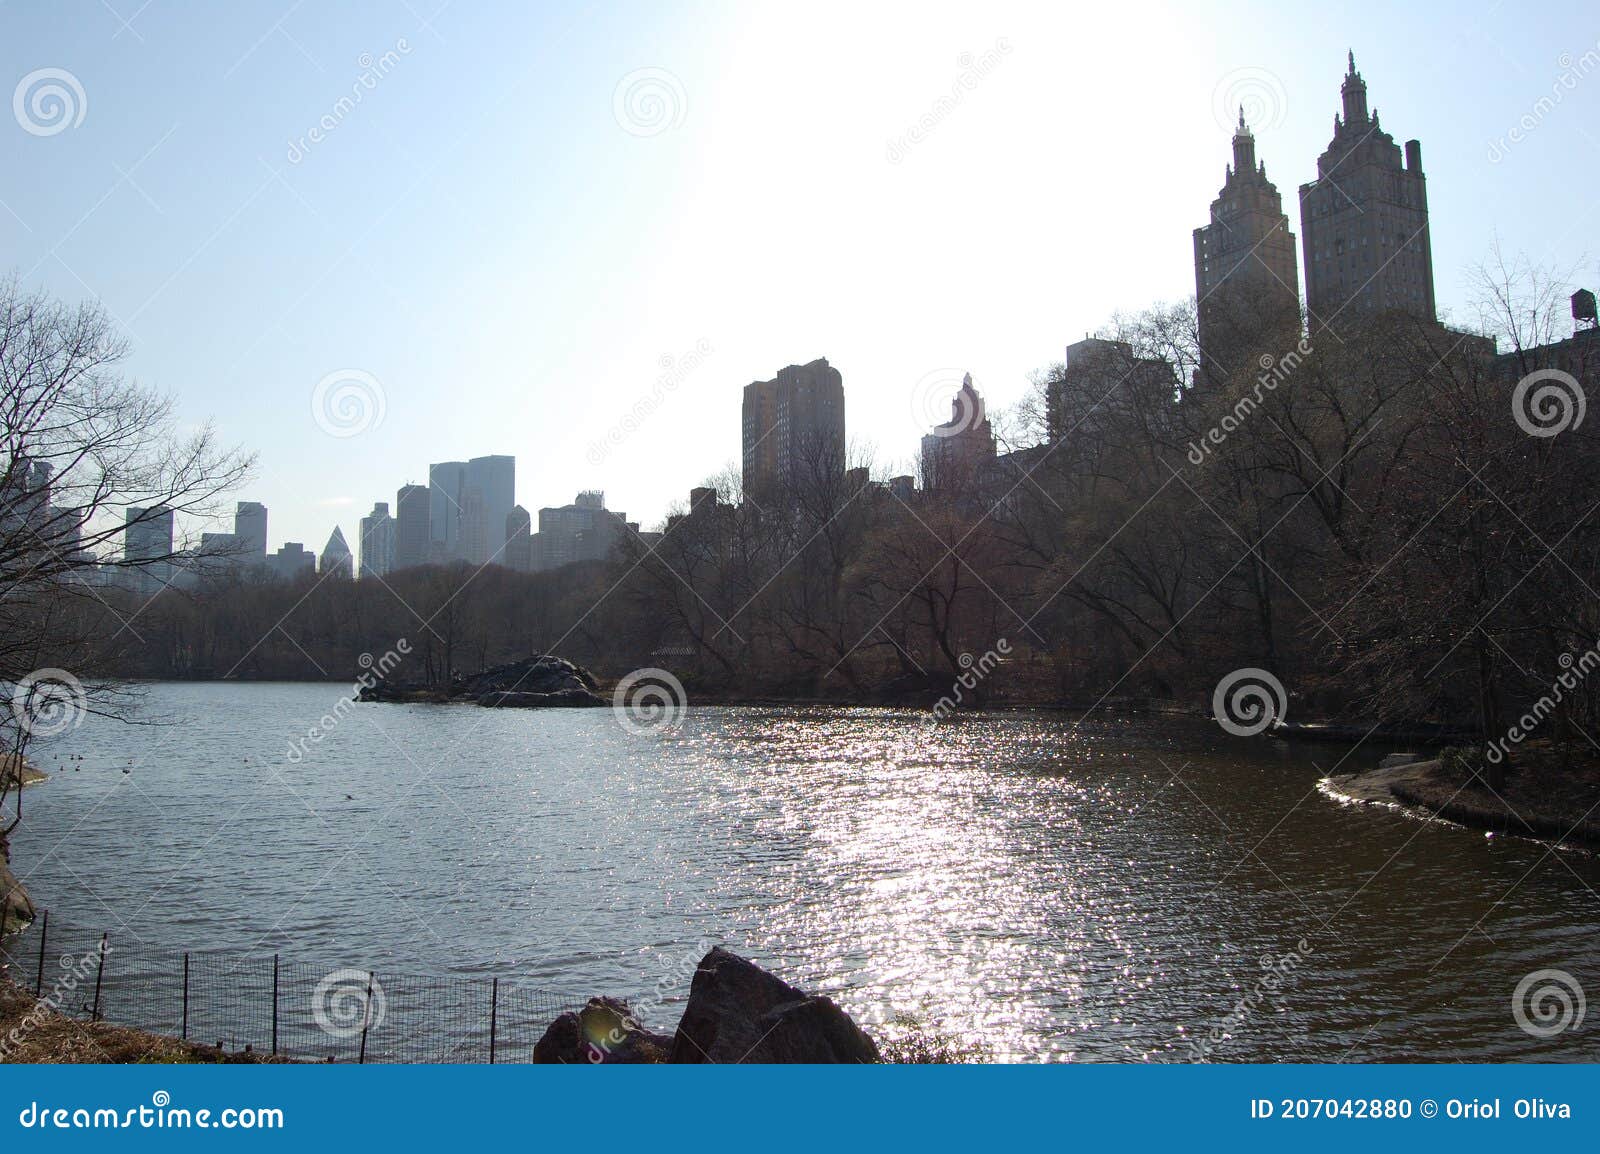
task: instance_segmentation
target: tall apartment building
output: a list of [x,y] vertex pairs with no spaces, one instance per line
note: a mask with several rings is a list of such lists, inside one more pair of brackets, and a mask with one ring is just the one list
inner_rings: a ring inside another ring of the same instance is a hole
[[1264,163],[1256,159],[1254,138],[1242,111],[1232,142],[1233,162],[1225,171],[1224,185],[1210,207],[1209,224],[1193,231],[1200,354],[1199,378],[1218,381],[1266,350],[1275,354],[1293,346],[1299,337],[1300,303],[1296,247],[1278,189],[1267,177]]
[[[952,495],[973,495],[980,475],[987,464],[996,458],[996,444],[982,399],[972,384],[971,374],[965,374],[961,388],[951,402],[952,414],[950,421],[938,425],[921,440],[921,466],[924,490]],[[857,486],[853,484],[847,487],[854,492]]]
[[1342,114],[1335,117],[1333,140],[1318,161],[1318,179],[1299,188],[1306,281],[1306,300],[1312,334],[1346,316],[1400,310],[1433,323],[1436,319],[1426,187],[1418,140],[1407,141],[1403,153],[1391,135],[1381,130],[1377,111],[1368,112],[1366,84],[1355,67],[1352,53],[1342,87]]
[[841,374],[823,358],[804,365],[784,367],[772,381],[754,382],[744,388],[742,411],[743,484],[747,493],[771,492],[778,487],[844,471],[846,442],[844,394]]
[[429,512],[430,493],[427,487],[408,483],[398,490],[395,511],[395,531],[394,568],[398,570],[425,564],[429,559]]
[[388,502],[375,502],[372,512],[359,522],[360,577],[385,577],[395,566],[396,534],[396,521],[390,514]]

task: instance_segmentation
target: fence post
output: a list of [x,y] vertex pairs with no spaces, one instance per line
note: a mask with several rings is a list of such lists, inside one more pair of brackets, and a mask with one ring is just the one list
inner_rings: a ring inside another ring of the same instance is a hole
[[186,1041],[189,1015],[190,954],[186,950],[183,957],[182,1017],[180,1038]]
[[489,1064],[495,1064],[496,1054],[497,1019],[498,987],[498,977],[494,976],[491,994],[491,1014],[489,1030]]
[[99,950],[94,1000],[92,1010],[91,1021],[98,1022],[100,1018],[100,1012],[101,994],[108,934],[103,932]]
[[368,1032],[371,1018],[371,999],[374,974],[369,971],[365,1002],[363,1010],[363,1019],[358,1064],[364,1064],[367,1045]]
[[36,1000],[42,997],[42,986],[44,969],[46,942],[48,927],[48,910],[44,910],[41,917],[41,924],[39,954],[36,983]]
[[271,1054],[276,1056],[278,1048],[279,1000],[279,955],[274,953],[272,1008]]

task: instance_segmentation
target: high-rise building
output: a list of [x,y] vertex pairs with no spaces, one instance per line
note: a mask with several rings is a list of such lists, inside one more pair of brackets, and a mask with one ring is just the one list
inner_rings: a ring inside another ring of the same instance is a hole
[[420,485],[408,484],[401,487],[397,492],[394,568],[398,570],[425,564],[429,559],[429,488]]
[[446,462],[429,465],[429,518],[431,539],[441,547],[440,556],[445,560],[465,560],[478,565],[498,560],[505,542],[505,520],[514,505],[515,459],[510,455],[490,455],[463,462]]
[[[950,420],[935,427],[921,442],[921,463],[924,490],[932,492],[972,493],[981,470],[996,457],[996,447],[991,425],[986,415],[983,400],[974,387],[969,372],[951,403],[952,413]],[[850,485],[851,492],[858,486]]]
[[529,572],[533,569],[532,548],[531,518],[527,509],[517,504],[507,516],[505,529],[506,541],[503,556],[503,564],[514,571]]
[[1318,179],[1299,188],[1309,323],[1313,333],[1348,315],[1399,310],[1432,322],[1436,319],[1426,188],[1419,141],[1407,141],[1403,153],[1391,135],[1381,130],[1377,111],[1368,112],[1366,86],[1351,56],[1342,87],[1342,115],[1335,115],[1333,140],[1318,161]]
[[759,494],[790,484],[813,482],[822,478],[842,475],[845,468],[846,431],[842,375],[823,358],[804,365],[784,367],[772,381],[751,383],[744,388],[742,411],[743,482],[746,493]]
[[301,542],[285,542],[276,552],[267,558],[268,569],[276,579],[287,581],[292,581],[302,576],[315,575],[316,555],[306,550]]
[[265,560],[267,548],[267,509],[263,504],[251,501],[237,502],[233,535],[237,540],[238,554],[241,564],[260,564]]
[[438,548],[432,551],[438,560],[445,561],[460,559],[462,555],[460,514],[466,482],[467,462],[453,461],[429,465],[429,523],[430,539]]
[[462,523],[461,534],[463,558],[474,564],[503,563],[507,519],[515,503],[515,458],[507,455],[490,455],[469,460],[465,474],[461,512]]
[[625,532],[637,531],[637,526],[627,522],[624,514],[605,509],[603,491],[585,491],[578,494],[573,504],[562,507],[546,507],[539,510],[539,531],[531,537],[531,568],[539,572],[575,562],[605,560],[610,556],[613,546]]
[[170,508],[163,506],[148,507],[129,507],[125,513],[124,544],[124,560],[132,562],[169,558],[173,555],[174,531],[174,515]]
[[335,526],[322,553],[320,570],[323,575],[334,574],[348,578],[353,576],[353,563],[351,554],[341,528]]
[[1299,335],[1299,281],[1294,238],[1276,186],[1267,179],[1264,162],[1256,160],[1254,138],[1241,109],[1239,122],[1232,141],[1233,163],[1226,168],[1224,184],[1210,208],[1210,223],[1193,231],[1201,379],[1219,380],[1263,351],[1276,353],[1293,346]]
[[360,577],[385,577],[394,567],[396,541],[396,521],[390,516],[388,502],[375,502],[372,512],[361,520],[359,525]]

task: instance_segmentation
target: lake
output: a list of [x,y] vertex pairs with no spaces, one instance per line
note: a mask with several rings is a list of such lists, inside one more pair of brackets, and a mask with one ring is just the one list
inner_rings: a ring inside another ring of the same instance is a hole
[[676,733],[635,735],[606,710],[498,711],[467,706],[357,705],[295,757],[288,752],[349,690],[348,685],[210,683],[142,686],[136,725],[97,717],[31,753],[54,780],[28,790],[13,861],[63,944],[86,933],[149,949],[276,953],[316,967],[350,966],[436,976],[508,974],[565,994],[642,995],[646,1022],[671,1030],[698,956],[718,942],[842,1003],[869,1030],[906,1017],[1004,1060],[1191,1061],[1201,1040],[1214,1061],[1594,1060],[1593,1024],[1546,1038],[1524,1031],[1513,1017],[1512,992],[1530,972],[1557,968],[1600,991],[1595,858],[1332,800],[1316,786],[1323,776],[1374,766],[1386,749],[1233,738],[1212,724],[1020,711],[960,717],[929,730],[915,710],[692,706]]

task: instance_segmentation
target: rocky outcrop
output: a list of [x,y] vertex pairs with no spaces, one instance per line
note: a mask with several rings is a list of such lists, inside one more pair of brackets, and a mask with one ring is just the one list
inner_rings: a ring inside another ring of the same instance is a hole
[[24,886],[15,876],[5,862],[0,861],[0,933],[17,932],[33,921],[35,914],[35,909]]
[[47,780],[47,775],[28,762],[25,757],[15,753],[0,754],[0,792],[14,788],[19,784],[25,786],[39,783]]
[[668,1062],[680,1063],[875,1063],[881,1060],[877,1045],[829,998],[807,994],[739,956],[717,946],[700,961],[691,985],[690,999],[676,1031]]
[[664,1062],[673,1041],[672,1036],[650,1032],[639,1023],[626,1003],[615,998],[592,998],[581,1011],[564,1013],[551,1024],[534,1048],[532,1059],[535,1064],[651,1064]]
[[596,693],[598,682],[592,674],[569,660],[551,655],[540,655],[488,669],[467,677],[458,676],[446,685],[422,685],[393,680],[381,681],[361,690],[358,698],[363,701],[425,703],[468,701],[487,707],[506,708],[591,707],[605,705],[606,701]]
[[608,998],[592,998],[582,1010],[563,1014],[552,1023],[533,1050],[534,1063],[612,1064],[623,1063],[877,1063],[883,1060],[876,1044],[844,1011],[826,997],[810,995],[743,958],[717,946],[701,960],[692,981],[689,1001],[673,1036],[652,1033],[640,1024],[625,1002]]

